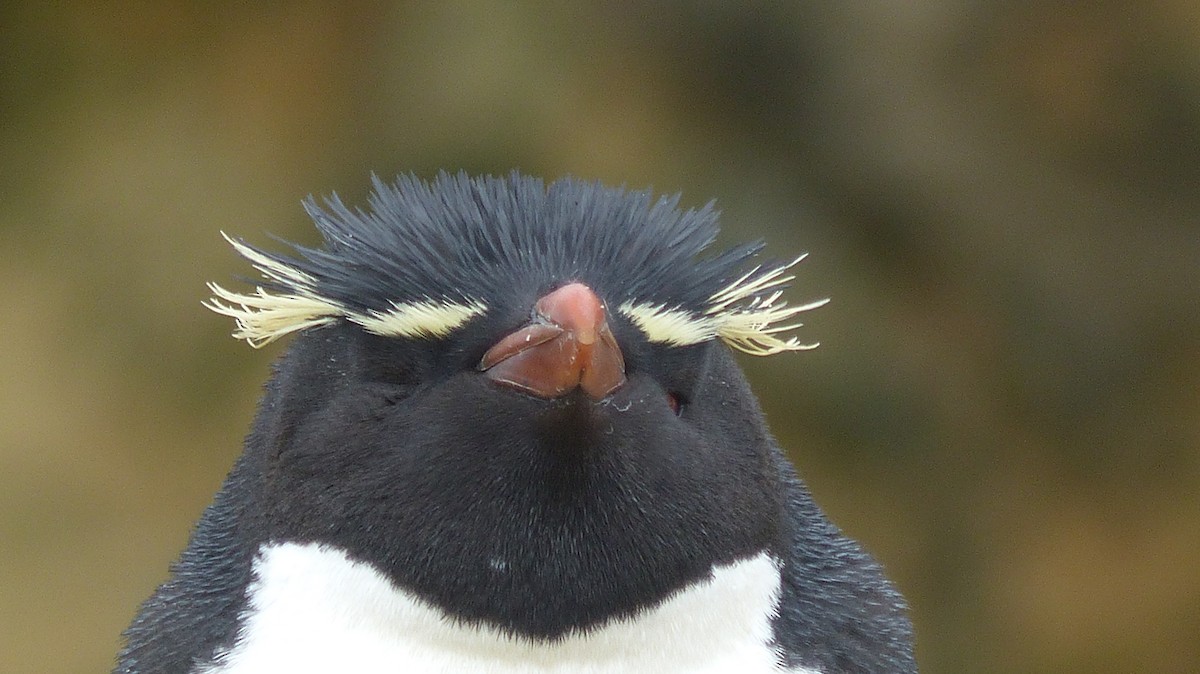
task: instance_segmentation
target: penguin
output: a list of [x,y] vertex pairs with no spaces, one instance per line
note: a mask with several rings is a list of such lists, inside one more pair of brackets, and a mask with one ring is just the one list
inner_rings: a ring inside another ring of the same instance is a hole
[[795,262],[758,262],[762,241],[710,252],[719,228],[715,205],[681,210],[678,198],[569,178],[550,183],[518,173],[483,178],[442,172],[428,182],[410,174],[387,184],[375,176],[367,208],[349,208],[337,196],[304,202],[324,244],[272,252],[227,235],[229,243],[263,276],[253,291],[237,292],[212,283],[209,308],[236,321],[234,336],[256,347],[291,336],[269,379],[243,450],[165,581],[144,604],[129,627],[114,671],[120,674],[244,674],[270,672],[565,674],[915,673],[912,630],[904,600],[872,558],[823,514],[771,435],[733,351],[762,357],[812,348],[794,336],[797,316],[825,301],[790,306],[783,297]]

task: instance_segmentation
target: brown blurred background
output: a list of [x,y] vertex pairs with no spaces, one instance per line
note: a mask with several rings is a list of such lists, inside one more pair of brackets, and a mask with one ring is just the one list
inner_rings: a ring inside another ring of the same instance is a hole
[[1200,4],[1192,2],[914,2],[614,3],[601,7],[552,3],[297,3],[252,7],[230,2],[6,3],[0,8],[0,663],[0,672],[95,672],[109,669],[122,629],[167,569],[240,447],[276,347],[256,352],[229,338],[229,322],[200,308],[206,282],[249,273],[218,235],[220,229],[268,244],[267,231],[310,244],[316,237],[298,202],[310,192],[363,202],[369,174],[445,169],[503,173],[514,167],[550,178],[568,174],[682,194],[685,206],[719,199],[728,243],[763,236],[778,257],[810,250],[791,295],[795,301],[832,296],[801,335],[824,343],[817,352],[745,361],[774,428],[828,512],[879,556],[912,603],[923,672],[1200,672]]

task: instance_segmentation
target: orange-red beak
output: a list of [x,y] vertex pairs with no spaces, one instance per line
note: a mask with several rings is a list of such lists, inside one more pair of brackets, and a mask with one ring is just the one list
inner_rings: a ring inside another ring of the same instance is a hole
[[539,299],[535,305],[535,317],[530,323],[502,339],[486,352],[478,366],[492,380],[542,398],[557,398],[579,388],[592,399],[601,400],[626,382],[623,356],[606,320],[605,308],[596,293],[582,283],[574,282],[563,286]]

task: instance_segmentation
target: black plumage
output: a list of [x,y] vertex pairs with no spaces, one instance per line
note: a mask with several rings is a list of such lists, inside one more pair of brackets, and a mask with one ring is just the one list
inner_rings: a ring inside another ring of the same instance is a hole
[[[285,256],[243,247],[268,275],[260,297],[296,297],[324,303],[320,323],[306,323],[276,366],[242,455],[198,525],[170,580],[149,599],[129,629],[117,672],[186,672],[236,644],[259,546],[278,541],[320,541],[381,570],[395,583],[464,623],[492,625],[521,638],[552,641],[637,614],[709,575],[713,567],[767,551],[781,565],[781,598],[773,634],[784,664],[837,672],[915,672],[904,603],[869,556],[825,519],[774,443],[750,388],[720,337],[679,345],[652,339],[618,307],[631,303],[673,309],[698,320],[713,315],[713,297],[744,277],[761,243],[702,258],[718,232],[713,208],[680,212],[676,198],[660,199],[574,180],[544,184],[524,176],[472,179],[460,174],[426,183],[408,176],[389,186],[376,180],[370,211],[350,210],[334,197],[325,209],[305,203],[326,243]],[[537,299],[568,282],[584,283],[608,306],[607,319],[624,360],[625,384],[599,401],[575,391],[549,400],[498,387],[478,370],[483,353],[529,320]],[[424,302],[477,307],[451,328],[412,336],[382,335],[357,319]],[[725,311],[754,311],[775,289],[748,292]],[[242,319],[272,302],[267,298],[254,307],[215,306]],[[241,334],[264,342],[294,327],[272,323],[273,334]],[[778,263],[762,266],[750,279],[781,270]],[[502,575],[489,560],[509,560]]]

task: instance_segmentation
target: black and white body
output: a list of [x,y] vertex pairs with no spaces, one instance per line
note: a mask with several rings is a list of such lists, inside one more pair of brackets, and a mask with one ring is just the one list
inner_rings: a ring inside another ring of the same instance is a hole
[[821,303],[789,307],[780,297],[789,264],[750,265],[761,243],[704,256],[718,229],[713,209],[679,211],[675,201],[568,179],[550,184],[515,174],[503,179],[450,176],[377,185],[368,211],[306,204],[326,243],[287,256],[232,242],[265,277],[264,285],[245,295],[214,286],[213,308],[238,320],[237,336],[257,345],[296,333],[274,371],[242,454],[167,580],[146,603],[128,631],[116,671],[128,674],[302,672],[590,674],[915,672],[910,629],[903,601],[871,558],[824,517],[775,444],[730,348],[763,355],[807,348],[786,334],[798,313]]

